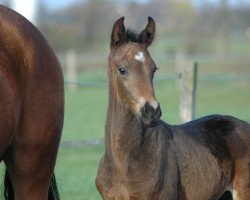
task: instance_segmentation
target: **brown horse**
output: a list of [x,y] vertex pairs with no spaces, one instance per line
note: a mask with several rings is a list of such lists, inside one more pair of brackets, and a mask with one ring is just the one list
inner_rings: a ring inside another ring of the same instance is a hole
[[111,38],[111,52],[109,56],[109,66],[108,70],[109,82],[109,103],[106,121],[105,134],[105,151],[100,163],[96,180],[96,186],[104,200],[147,200],[165,199],[173,200],[177,199],[186,200],[211,200],[232,198],[229,192],[224,193],[227,189],[231,189],[234,199],[250,200],[250,126],[247,122],[228,116],[214,115],[201,118],[182,125],[170,125],[160,120],[161,110],[155,96],[152,81],[157,68],[147,49],[154,39],[155,31],[155,23],[149,16],[147,27],[139,34],[134,34],[130,31],[126,31],[123,23],[124,18],[119,19],[114,25]]
[[57,195],[56,183],[53,174],[63,124],[64,106],[64,85],[61,67],[55,55],[47,42],[40,32],[27,20],[17,13],[3,6],[0,6],[0,110],[0,155],[7,168],[5,179],[5,199],[32,200],[60,199]]

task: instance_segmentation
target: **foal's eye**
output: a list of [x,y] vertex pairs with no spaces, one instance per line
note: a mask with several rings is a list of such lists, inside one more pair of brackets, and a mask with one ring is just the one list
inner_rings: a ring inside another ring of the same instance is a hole
[[119,68],[118,69],[120,74],[123,75],[125,74],[127,70],[125,69],[127,68],[121,67]]

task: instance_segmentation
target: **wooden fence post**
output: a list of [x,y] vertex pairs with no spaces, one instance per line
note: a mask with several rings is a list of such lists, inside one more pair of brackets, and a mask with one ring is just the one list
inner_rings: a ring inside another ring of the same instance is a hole
[[192,95],[192,120],[196,118],[196,98],[197,84],[198,68],[198,64],[199,63],[195,62],[193,64],[193,80]]
[[77,79],[77,61],[76,54],[75,50],[71,49],[66,52],[66,63],[67,79],[68,83],[69,81],[68,88],[73,91],[77,89],[77,83],[76,85]]
[[180,90],[180,97],[179,112],[180,118],[183,123],[193,120],[195,117],[196,108],[195,110],[196,103],[196,97],[197,77],[197,71],[198,67],[197,63],[192,63],[185,61],[185,57],[184,54],[180,52],[176,54],[176,67],[177,79]]

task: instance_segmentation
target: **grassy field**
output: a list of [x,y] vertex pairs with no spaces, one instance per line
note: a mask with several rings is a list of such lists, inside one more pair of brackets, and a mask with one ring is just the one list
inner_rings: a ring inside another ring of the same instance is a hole
[[98,146],[100,147],[96,147],[73,149],[62,149],[60,150],[56,168],[56,173],[58,185],[60,193],[62,200],[96,200],[101,199],[98,194],[96,190],[94,182],[98,165],[101,155],[103,151],[103,146]]
[[[80,87],[75,91],[66,90],[66,107],[64,131],[62,141],[72,140],[77,140],[103,138],[104,134],[104,125],[107,106],[107,95],[108,91],[107,86],[98,86],[94,87]],[[95,188],[94,182],[96,174],[97,167],[103,151],[103,146],[92,147],[69,149],[60,149],[56,170],[60,192],[63,200],[94,200],[101,199]],[[228,79],[202,80],[203,74],[198,82],[197,101],[197,117],[215,113],[222,114],[232,115],[250,122],[250,80],[234,80]],[[163,81],[157,80],[155,82],[156,95],[161,105],[163,112],[162,118],[170,124],[180,124],[178,111],[179,99],[178,87],[174,79],[168,79]],[[85,73],[79,77],[79,81],[106,83],[106,72],[101,70],[93,70]],[[162,79],[160,73],[156,79]],[[230,74],[224,74],[224,77],[229,77]]]
[[[250,122],[250,79],[238,79],[240,80],[230,79],[233,70],[222,70],[217,73],[207,73],[207,70],[199,69],[200,77],[198,82],[197,95],[197,117],[216,113],[232,115]],[[62,141],[83,140],[103,138],[104,134],[104,126],[107,107],[108,93],[107,85],[79,87],[75,92],[68,89],[66,84],[65,99],[65,122]],[[94,182],[99,161],[103,151],[103,145],[94,147],[72,148],[66,148],[60,149],[56,167],[56,174],[60,193],[62,200],[96,200],[101,199],[96,190]],[[179,118],[179,89],[174,79],[164,79],[164,77],[173,77],[174,73],[174,69],[160,69],[156,77],[155,85],[156,95],[161,105],[163,113],[162,119],[171,124],[176,124],[180,123]],[[107,83],[106,73],[105,70],[91,70],[79,75],[79,81],[103,83]],[[210,74],[218,76],[216,79],[206,80],[203,78]],[[245,71],[250,72],[245,68],[244,74],[249,75]]]

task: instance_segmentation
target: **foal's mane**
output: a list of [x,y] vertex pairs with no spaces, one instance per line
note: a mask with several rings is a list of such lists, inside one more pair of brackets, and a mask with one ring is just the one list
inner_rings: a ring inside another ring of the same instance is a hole
[[[122,36],[121,39],[119,42],[120,44],[125,43],[131,42],[140,43],[140,44],[142,43],[142,39],[139,33],[131,29],[126,29],[128,30],[124,30],[123,34],[123,38]],[[111,37],[111,42],[112,40],[112,35]]]
[[125,37],[128,43],[129,42],[141,43],[141,41],[139,33],[138,33],[135,31],[131,29],[127,29],[125,32]]

